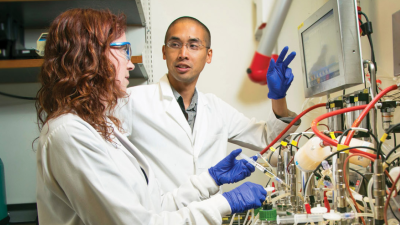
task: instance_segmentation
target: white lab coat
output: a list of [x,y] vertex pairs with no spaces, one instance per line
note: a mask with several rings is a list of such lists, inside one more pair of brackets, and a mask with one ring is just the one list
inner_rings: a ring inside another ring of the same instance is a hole
[[[79,225],[84,224],[88,225],[115,224],[121,225],[128,224],[222,224],[222,216],[230,213],[230,205],[222,195],[218,194],[208,199],[213,194],[217,193],[219,188],[208,173],[204,173],[198,176],[192,176],[179,188],[169,193],[163,194],[151,168],[141,153],[114,127],[113,143],[105,141],[95,129],[76,115],[66,114],[47,122],[40,133],[37,155],[37,202],[40,225]],[[140,167],[144,169],[148,177],[148,185]]]
[[[178,187],[192,175],[200,174],[216,164],[226,156],[227,145],[228,141],[260,152],[288,125],[275,117],[274,112],[269,116],[267,122],[249,119],[228,104],[212,94],[204,94],[198,90],[197,113],[193,133],[175,98],[166,75],[161,78],[159,83],[155,84],[128,88],[129,98],[122,99],[116,114],[122,122],[128,138],[147,158],[164,190],[169,191]],[[287,133],[294,132],[298,126],[293,126]],[[289,116],[296,116],[291,111]]]

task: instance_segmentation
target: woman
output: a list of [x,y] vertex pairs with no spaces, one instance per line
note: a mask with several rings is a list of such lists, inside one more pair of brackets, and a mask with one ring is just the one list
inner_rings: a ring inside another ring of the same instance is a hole
[[40,75],[42,86],[38,93],[37,110],[41,130],[37,155],[37,201],[40,224],[202,224],[221,224],[224,215],[260,206],[266,195],[265,190],[259,185],[247,182],[235,189],[222,195],[218,194],[219,185],[236,182],[250,175],[254,170],[253,166],[235,158],[242,150],[236,150],[207,172],[191,178],[187,183],[170,193],[162,193],[152,170],[143,156],[121,133],[121,122],[112,115],[119,98],[127,97],[125,91],[128,84],[129,73],[134,67],[130,60],[130,44],[126,41],[124,16],[116,16],[107,11],[100,11],[88,9],[74,9],[65,12],[56,18],[51,25],[46,43],[44,63]]

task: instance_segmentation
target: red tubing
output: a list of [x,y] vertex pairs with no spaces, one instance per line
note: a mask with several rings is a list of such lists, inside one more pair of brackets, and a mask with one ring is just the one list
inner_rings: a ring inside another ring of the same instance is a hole
[[291,127],[294,123],[300,119],[303,115],[316,108],[323,107],[327,106],[326,105],[326,103],[322,103],[315,105],[311,107],[310,107],[302,112],[296,117],[295,117],[291,123],[289,123],[287,127],[271,142],[265,149],[260,152],[261,156],[263,154],[281,138]]
[[[329,117],[348,112],[352,111],[359,110],[363,109],[367,107],[367,105],[363,105],[359,106],[355,106],[347,108],[336,110],[322,115],[313,120],[311,126],[313,132],[320,138],[325,142],[331,144],[329,145],[337,146],[337,141],[330,138],[326,136],[317,129],[317,125],[320,121]],[[350,138],[346,138],[346,140],[348,139]]]
[[[375,105],[377,101],[381,98],[387,93],[393,90],[395,90],[399,87],[397,85],[393,85],[388,87],[383,90],[373,99],[372,100],[362,112],[352,125],[352,127],[358,127],[361,122],[368,113],[370,109],[372,109]],[[348,135],[345,142],[344,141],[344,145],[349,145],[350,142],[355,132],[354,130],[351,130]]]
[[[322,115],[313,120],[312,123],[311,127],[314,133],[326,143],[331,144],[329,145],[337,146],[338,142],[326,136],[317,129],[317,125],[320,121],[329,117],[348,112],[363,109],[367,107],[367,105],[362,105],[360,106],[356,106],[342,109],[333,111]],[[376,155],[371,153],[366,152],[356,149],[351,149],[350,152],[355,153],[360,153],[370,157],[376,157]],[[348,138],[347,136],[346,141]]]

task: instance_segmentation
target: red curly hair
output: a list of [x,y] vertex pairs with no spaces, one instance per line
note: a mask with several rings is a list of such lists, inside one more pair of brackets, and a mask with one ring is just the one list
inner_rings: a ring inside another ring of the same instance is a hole
[[39,128],[40,130],[45,123],[51,119],[67,113],[74,113],[94,127],[106,140],[110,140],[112,128],[107,122],[106,116],[121,130],[121,122],[112,115],[118,99],[126,95],[116,82],[116,69],[109,58],[110,48],[110,43],[121,36],[126,31],[126,18],[125,14],[115,15],[108,10],[78,9],[71,9],[58,16],[51,24],[46,42],[44,59],[39,78],[42,85],[37,94],[36,106]]

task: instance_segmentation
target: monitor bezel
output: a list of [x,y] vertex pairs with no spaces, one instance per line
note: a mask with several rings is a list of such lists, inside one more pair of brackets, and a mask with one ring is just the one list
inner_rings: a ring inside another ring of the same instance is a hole
[[[298,30],[303,77],[303,83],[305,95],[306,98],[320,96],[335,92],[355,85],[362,84],[364,81],[362,65],[362,59],[360,37],[359,32],[356,1],[351,0],[330,0],[308,18],[299,26]],[[336,38],[339,48],[338,52],[339,70],[340,75],[317,85],[310,87],[307,86],[307,79],[304,55],[304,51],[302,34],[304,32],[332,10],[335,22]]]

